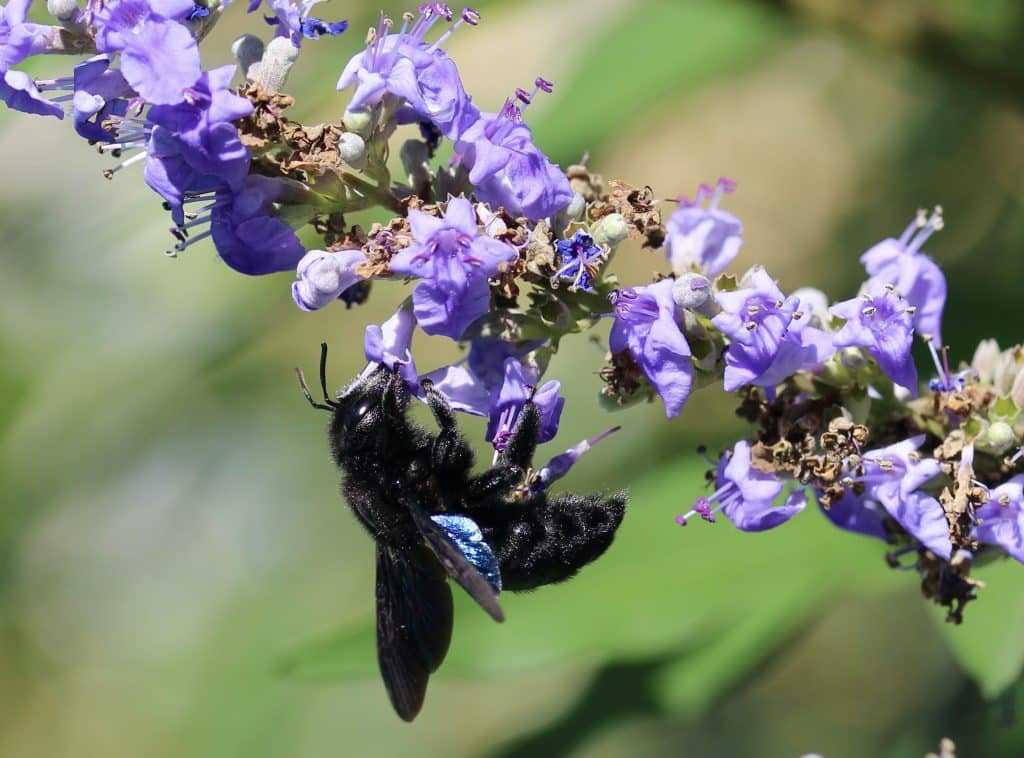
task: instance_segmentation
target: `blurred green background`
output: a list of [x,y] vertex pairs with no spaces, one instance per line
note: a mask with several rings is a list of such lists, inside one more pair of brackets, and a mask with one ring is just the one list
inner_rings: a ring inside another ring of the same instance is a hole
[[[447,756],[922,756],[949,735],[967,757],[1024,755],[1024,723],[1012,717],[1024,645],[1024,569],[1005,563],[980,572],[989,585],[957,629],[918,596],[916,575],[886,569],[882,545],[834,530],[813,509],[774,533],[746,536],[725,523],[678,528],[672,520],[702,491],[704,466],[693,451],[702,442],[717,450],[742,431],[729,398],[705,389],[672,424],[654,404],[609,416],[594,409],[603,349],[584,338],[567,341],[551,367],[569,398],[556,449],[620,422],[624,430],[581,462],[564,486],[581,490],[630,488],[631,509],[611,551],[571,583],[503,600],[508,622],[499,627],[460,595],[452,650],[412,726],[394,717],[376,673],[372,633],[373,547],[342,504],[323,436],[324,417],[307,408],[290,368],[315,369],[321,338],[331,342],[330,382],[341,386],[362,366],[362,327],[384,319],[401,297],[401,285],[379,285],[365,308],[302,314],[290,303],[288,275],[249,280],[231,272],[203,245],[174,262],[164,258],[168,220],[134,168],[107,183],[99,173],[108,163],[70,135],[70,125],[0,111],[0,351],[0,754],[12,756],[118,757],[400,755]],[[482,2],[483,24],[457,33],[448,46],[478,104],[496,110],[508,92],[542,74],[557,86],[527,112],[540,144],[565,166],[589,151],[591,168],[673,197],[724,174],[740,182],[726,204],[747,226],[738,268],[763,262],[788,291],[807,284],[849,298],[863,278],[856,257],[878,239],[900,232],[919,205],[943,204],[948,227],[928,245],[951,282],[946,333],[955,359],[969,359],[979,337],[1020,340],[1024,229],[1024,5],[1017,0],[601,0],[551,1]],[[345,102],[333,82],[377,12],[374,4],[334,0],[319,15],[353,21],[349,35],[307,44],[288,88],[300,100],[292,116],[310,122],[337,118]],[[238,7],[204,44],[204,62],[225,62],[233,34],[263,25]],[[641,281],[665,267],[662,256],[631,247],[615,260],[623,280]],[[423,370],[454,357],[452,348],[424,342],[417,350]]]

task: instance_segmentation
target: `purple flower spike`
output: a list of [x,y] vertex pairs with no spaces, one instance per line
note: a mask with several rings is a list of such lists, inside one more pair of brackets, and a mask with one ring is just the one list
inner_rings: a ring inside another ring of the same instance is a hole
[[972,536],[983,544],[998,546],[1017,561],[1024,563],[1024,476],[1018,475],[988,492],[988,501],[975,511],[976,525]]
[[665,279],[650,285],[636,288],[624,288],[612,293],[611,299],[615,310],[615,320],[610,333],[609,344],[613,352],[629,351],[663,402],[667,417],[674,417],[682,410],[691,390],[693,375],[690,348],[676,321],[672,279]]
[[917,395],[917,371],[911,355],[914,309],[909,307],[903,297],[892,286],[869,280],[867,290],[862,296],[836,304],[829,310],[833,315],[846,320],[845,324],[833,337],[835,348],[854,347],[864,347],[894,383],[907,389],[913,396]]
[[296,272],[298,280],[292,283],[292,298],[300,308],[307,311],[317,310],[338,299],[345,290],[363,279],[356,271],[359,266],[366,261],[366,255],[358,248],[332,252],[316,250],[308,253],[299,261]]
[[[742,440],[736,443],[732,452],[724,454],[719,460],[716,482],[717,489],[711,496],[698,498],[690,512],[676,519],[680,525],[685,525],[688,518],[696,514],[713,524],[715,512],[722,511],[740,530],[755,532],[767,530],[783,524],[806,507],[806,496],[802,490],[794,490],[779,507],[774,503],[783,492],[783,483],[769,474],[760,471],[752,466],[749,443]],[[713,503],[718,503],[714,508],[709,507]]]
[[757,266],[745,278],[746,287],[737,291],[717,293],[716,300],[723,311],[712,319],[713,324],[732,340],[726,353],[726,366],[724,374],[724,389],[730,393],[748,384],[771,389],[798,370],[821,365],[834,351],[829,334],[810,325],[811,311],[794,296],[786,298],[762,266]]
[[422,279],[412,294],[417,321],[426,333],[443,335],[459,340],[468,326],[487,312],[490,301],[489,279],[499,272],[501,265],[514,259],[519,253],[507,244],[478,233],[477,219],[472,204],[464,198],[453,198],[448,201],[443,218],[438,218],[416,210],[408,213],[414,243],[399,252],[389,264],[393,272]]
[[916,310],[913,319],[915,328],[920,334],[931,337],[941,344],[941,322],[947,294],[947,285],[944,275],[932,259],[920,250],[934,232],[943,229],[942,209],[937,207],[930,217],[923,210],[919,211],[915,219],[906,229],[899,239],[889,238],[879,243],[862,255],[860,260],[873,281],[893,285]]
[[538,408],[541,415],[541,423],[537,443],[548,442],[555,437],[565,400],[560,395],[561,384],[557,381],[549,381],[534,390],[530,386],[537,381],[532,374],[528,377],[523,365],[516,358],[507,358],[504,365],[504,382],[491,393],[490,419],[485,439],[491,442],[497,451],[503,451],[518,421],[525,403],[531,400]]
[[[723,195],[735,191],[735,182],[725,178],[720,178],[714,191],[706,185],[701,185],[694,201],[684,197],[679,200],[680,207],[670,217],[667,223],[666,253],[673,269],[678,275],[696,269],[711,277],[724,270],[736,256],[742,244],[743,225],[736,217],[717,208]],[[702,207],[706,198],[711,198],[707,207]]]

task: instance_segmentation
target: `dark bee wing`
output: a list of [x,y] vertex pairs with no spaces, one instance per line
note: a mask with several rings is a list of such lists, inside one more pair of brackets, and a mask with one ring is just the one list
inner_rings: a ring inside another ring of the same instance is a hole
[[[482,534],[478,540],[466,538],[466,542],[480,545],[479,555],[485,560],[484,550],[494,564],[483,573],[467,556],[457,543],[461,540],[456,529],[454,538],[431,518],[418,504],[407,499],[405,503],[413,518],[415,525],[448,574],[496,621],[503,622],[504,616],[498,601],[500,586],[497,563],[490,548],[482,539]],[[479,535],[479,529],[471,519],[460,517],[474,526]],[[488,578],[484,573],[490,574],[492,578]]]
[[377,642],[379,667],[392,705],[402,719],[412,722],[422,706],[430,673],[437,669],[446,655],[451,639],[453,620],[452,598],[445,573],[432,553],[423,544],[407,550],[390,548],[377,543],[376,562]]

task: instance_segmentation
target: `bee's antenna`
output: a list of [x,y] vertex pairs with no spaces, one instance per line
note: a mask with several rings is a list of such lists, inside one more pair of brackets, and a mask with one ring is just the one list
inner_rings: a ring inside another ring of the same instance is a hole
[[337,404],[331,399],[327,390],[326,373],[326,366],[328,350],[328,346],[326,342],[321,342],[321,348],[320,371],[320,381],[325,403],[332,408]]
[[333,406],[316,402],[311,395],[304,377],[303,372],[298,368],[294,368],[302,392],[305,397],[312,407],[322,410],[332,411],[334,410]]

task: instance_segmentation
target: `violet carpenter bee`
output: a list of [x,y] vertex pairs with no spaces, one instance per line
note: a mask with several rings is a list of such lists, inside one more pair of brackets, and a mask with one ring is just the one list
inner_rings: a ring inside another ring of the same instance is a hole
[[401,718],[410,722],[422,707],[429,675],[441,665],[450,644],[453,621],[452,596],[446,579],[454,579],[495,621],[504,621],[498,598],[501,590],[523,591],[566,580],[609,548],[627,507],[625,494],[564,495],[551,498],[537,484],[531,468],[541,421],[537,407],[529,400],[494,466],[479,474],[473,474],[474,456],[445,397],[425,380],[422,391],[440,430],[435,435],[407,419],[411,391],[395,369],[381,365],[367,371],[333,400],[326,390],[326,343],[322,344],[320,374],[323,402],[314,401],[299,371],[301,389],[312,406],[331,413],[328,434],[332,457],[343,473],[341,491],[355,515],[376,542],[377,647],[380,670],[393,707]]

